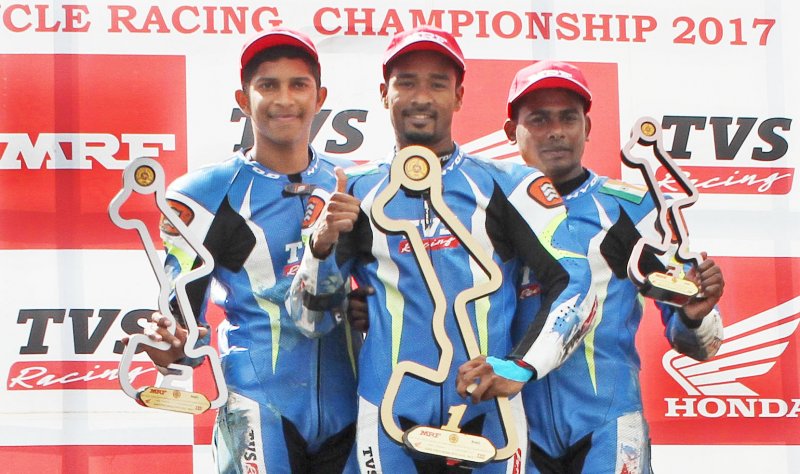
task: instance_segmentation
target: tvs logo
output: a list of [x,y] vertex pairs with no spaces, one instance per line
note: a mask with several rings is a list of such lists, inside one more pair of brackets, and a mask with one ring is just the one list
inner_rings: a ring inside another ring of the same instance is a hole
[[[760,167],[685,166],[681,168],[701,193],[714,194],[758,194],[783,195],[788,194],[792,187],[794,176],[794,168]],[[681,191],[673,177],[668,174],[665,169],[662,167],[656,170],[656,177],[659,182],[659,186],[666,192],[677,192]]]
[[[426,251],[435,251],[445,249],[458,247],[460,244],[458,239],[453,236],[441,236],[443,237],[422,238],[424,249]],[[412,253],[413,251],[412,247],[408,240],[403,239],[399,244],[398,249],[400,253]]]
[[[136,233],[118,230],[106,216],[107,205],[120,188],[122,170],[132,158],[142,156],[157,157],[165,167],[168,182],[186,171],[185,58],[176,56],[74,55],[16,55],[0,55],[0,81],[6,114],[0,114],[0,226],[4,230],[2,249],[32,249],[139,248]],[[126,206],[125,212],[141,217],[155,227],[158,221],[158,210],[139,201]]]
[[546,177],[539,177],[530,184],[527,191],[530,197],[546,208],[552,208],[557,207],[563,204],[563,200],[550,179]]
[[[785,158],[789,149],[789,143],[786,137],[791,128],[792,119],[781,117],[756,118],[752,117],[696,116],[663,116],[662,124],[665,132],[665,145],[674,159],[695,160],[698,154],[689,145],[690,137],[694,147],[699,143],[713,150],[714,166],[698,166],[694,160],[680,164],[701,193],[716,194],[739,194],[778,195],[788,194],[792,187],[795,173],[795,168],[777,166],[777,161]],[[673,191],[674,182],[662,170],[656,171],[661,187],[667,192]],[[669,144],[669,134],[673,138]],[[729,164],[732,166],[716,166]]]

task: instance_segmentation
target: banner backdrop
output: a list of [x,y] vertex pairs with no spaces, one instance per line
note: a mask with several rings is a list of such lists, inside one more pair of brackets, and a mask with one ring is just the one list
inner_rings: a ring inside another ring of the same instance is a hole
[[[642,176],[620,164],[619,151],[637,118],[648,115],[663,121],[665,146],[700,189],[701,200],[686,213],[694,250],[705,250],[723,266],[727,284],[722,304],[726,339],[716,359],[700,363],[670,351],[655,308],[649,307],[638,336],[646,416],[651,422],[656,472],[800,472],[800,335],[800,191],[796,178],[800,157],[797,117],[800,112],[800,6],[793,0],[731,1],[434,1],[232,1],[164,2],[160,1],[0,3],[0,270],[0,333],[5,337],[0,352],[0,458],[0,473],[133,473],[146,467],[170,473],[212,473],[210,447],[213,413],[196,417],[140,408],[119,390],[116,370],[123,336],[140,331],[139,321],[155,304],[157,285],[134,233],[114,228],[106,214],[108,203],[121,186],[121,171],[133,157],[148,156],[160,160],[170,181],[188,170],[224,159],[252,141],[247,122],[233,99],[239,84],[238,57],[246,37],[281,23],[308,33],[318,45],[328,98],[313,126],[313,143],[320,151],[361,162],[385,157],[394,142],[387,114],[379,99],[382,53],[393,33],[425,23],[439,26],[455,34],[467,58],[465,104],[454,120],[456,137],[465,150],[497,159],[519,160],[502,133],[508,87],[515,71],[534,60],[555,59],[573,62],[583,68],[595,96],[586,162],[599,173],[639,183]],[[126,206],[126,215],[147,219],[155,233],[157,212],[143,201]],[[136,377],[152,378],[156,373],[142,356]],[[676,190],[670,178],[660,176],[663,190]]]

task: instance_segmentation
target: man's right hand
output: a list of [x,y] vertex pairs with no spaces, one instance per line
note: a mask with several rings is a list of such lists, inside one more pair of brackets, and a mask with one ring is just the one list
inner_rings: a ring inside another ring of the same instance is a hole
[[[169,344],[170,348],[165,351],[156,349],[150,346],[142,345],[143,349],[155,364],[159,366],[165,367],[185,356],[184,352],[184,348],[188,333],[186,329],[179,325],[177,326],[174,334],[171,335],[168,328],[172,325],[172,320],[166,316],[158,312],[154,312],[150,317],[147,324],[144,329],[143,333],[151,340],[157,342],[165,341]],[[206,334],[208,330],[203,327],[199,327],[201,339]],[[124,337],[121,342],[126,345],[129,343],[129,337]]]
[[348,296],[348,308],[347,315],[350,326],[355,330],[362,332],[367,332],[369,325],[367,297],[375,293],[373,286],[362,286],[351,291]]
[[326,209],[324,219],[314,233],[311,240],[311,251],[316,258],[325,259],[331,252],[341,233],[346,233],[352,230],[359,214],[360,208],[360,200],[346,193],[347,177],[342,168],[337,167],[335,170],[337,178],[337,190],[332,195]]

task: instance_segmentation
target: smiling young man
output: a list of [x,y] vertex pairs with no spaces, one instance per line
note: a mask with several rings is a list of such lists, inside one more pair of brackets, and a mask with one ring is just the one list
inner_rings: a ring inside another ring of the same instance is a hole
[[[627,265],[634,245],[642,235],[661,240],[654,226],[655,206],[646,190],[598,175],[582,166],[585,144],[592,128],[589,113],[593,98],[582,72],[572,64],[543,60],[520,70],[511,85],[508,101],[508,117],[504,129],[509,139],[517,144],[524,161],[549,176],[564,199],[568,212],[567,225],[590,260],[598,305],[597,315],[589,333],[574,354],[559,368],[540,380],[527,384],[522,393],[529,425],[530,461],[528,472],[548,474],[586,474],[650,473],[650,444],[647,424],[643,416],[639,379],[639,358],[635,346],[635,337],[643,312],[643,302],[635,285],[627,277]],[[700,285],[704,298],[695,299],[681,309],[659,303],[666,336],[673,348],[698,360],[710,358],[716,353],[722,338],[722,323],[715,305],[723,294],[724,282],[720,268],[707,258],[698,268],[690,271],[688,277]],[[523,299],[520,305],[520,334],[526,328],[528,315],[539,305],[537,297]],[[652,256],[643,260],[647,271],[664,271],[664,264]],[[523,283],[536,286],[534,279]]]
[[[347,325],[327,324],[327,333],[308,338],[288,315],[284,298],[304,249],[301,227],[308,216],[310,194],[314,189],[332,192],[336,189],[335,163],[309,146],[311,123],[325,100],[327,91],[320,83],[320,66],[317,51],[307,35],[285,28],[273,28],[248,42],[241,51],[241,90],[236,91],[236,102],[253,123],[254,147],[240,151],[226,161],[197,170],[174,181],[166,196],[193,233],[199,234],[216,262],[212,276],[224,294],[213,297],[226,313],[219,330],[223,370],[230,397],[220,410],[214,433],[215,456],[219,473],[342,473],[354,442],[356,410],[355,352],[360,338],[351,336]],[[147,351],[153,360],[162,367],[182,358],[186,331],[178,327],[174,337],[167,332],[168,320],[156,312],[147,331],[152,338],[173,343],[172,352]],[[175,277],[196,265],[196,253],[167,225],[161,225],[167,253],[166,265]],[[202,316],[211,297],[211,278],[189,285],[194,313]]]
[[[443,458],[419,459],[388,433],[379,413],[395,369],[403,362],[436,369],[443,354],[433,335],[433,314],[444,310],[444,332],[453,345],[453,357],[443,383],[412,376],[401,378],[391,410],[392,422],[404,432],[419,424],[438,428],[447,423],[456,407],[466,407],[459,428],[463,432],[483,436],[499,447],[507,445],[496,403],[480,403],[498,396],[512,396],[513,423],[517,431],[519,449],[513,457],[479,467],[475,472],[514,472],[525,456],[524,418],[517,394],[526,380],[544,375],[560,363],[581,336],[590,277],[585,257],[577,253],[563,222],[565,214],[559,199],[548,201],[540,191],[551,184],[542,174],[522,166],[492,162],[465,154],[452,139],[452,119],[464,100],[465,59],[453,36],[439,29],[425,26],[394,35],[384,55],[381,99],[390,116],[396,141],[389,161],[363,166],[352,174],[345,193],[335,193],[330,200],[327,218],[314,232],[292,291],[301,294],[306,307],[295,309],[311,314],[321,312],[333,293],[344,294],[346,277],[352,273],[361,285],[375,289],[368,298],[369,328],[359,359],[359,410],[357,448],[362,472],[462,472]],[[429,192],[399,191],[383,208],[390,218],[414,223],[429,245],[426,249],[448,305],[437,307],[405,234],[383,230],[373,219],[374,198],[388,186],[390,165],[399,150],[410,145],[422,145],[436,153],[442,165],[443,200],[498,266],[506,282],[496,291],[467,306],[468,317],[482,356],[471,361],[452,306],[458,295],[489,279],[465,246],[454,237],[433,206]],[[510,326],[515,311],[517,278],[524,263],[546,277],[542,301],[530,332],[517,347],[512,347]],[[465,400],[467,385],[479,382],[472,396]],[[459,368],[469,363],[464,375],[470,384],[460,379]]]

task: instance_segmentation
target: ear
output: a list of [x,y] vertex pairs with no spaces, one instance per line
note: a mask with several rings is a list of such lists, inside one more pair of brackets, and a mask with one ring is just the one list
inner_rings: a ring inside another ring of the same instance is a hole
[[454,111],[459,111],[461,108],[463,103],[463,99],[465,91],[465,89],[463,84],[462,84],[457,87],[455,92],[456,94],[456,102],[455,106]]
[[385,109],[389,109],[388,98],[388,88],[387,84],[384,82],[380,84],[380,93],[382,102]]
[[589,139],[589,135],[591,130],[591,120],[589,116],[590,115],[585,115],[585,123],[586,121],[585,129],[585,133],[586,141],[590,140]]
[[316,113],[319,113],[327,97],[327,95],[328,91],[326,87],[320,87],[317,92]]
[[249,101],[249,96],[244,91],[240,89],[235,91],[235,97],[237,104],[242,111],[246,115],[250,117],[251,113]]
[[516,123],[510,119],[506,119],[506,120],[503,126],[503,129],[507,137],[511,144],[516,144]]

